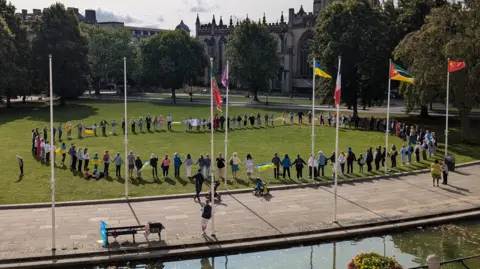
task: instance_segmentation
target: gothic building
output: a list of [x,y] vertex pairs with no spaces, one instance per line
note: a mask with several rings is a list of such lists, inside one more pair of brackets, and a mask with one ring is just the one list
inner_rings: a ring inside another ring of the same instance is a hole
[[[277,53],[281,60],[281,66],[278,72],[278,76],[276,80],[272,81],[271,86],[272,90],[287,92],[307,92],[311,90],[312,69],[312,65],[308,58],[313,41],[314,35],[314,25],[320,11],[335,0],[313,0],[313,12],[305,12],[302,5],[296,13],[294,8],[290,8],[286,19],[282,11],[280,20],[274,23],[267,23],[265,15],[263,17],[263,22],[278,41]],[[224,22],[222,16],[217,23],[214,15],[211,23],[205,24],[201,24],[197,14],[196,25],[196,37],[205,43],[208,55],[214,59],[214,71],[216,75],[220,77],[226,64],[225,50],[228,42],[229,35],[239,23],[233,23],[231,16],[229,22]],[[205,75],[205,81],[208,81],[208,71]]]

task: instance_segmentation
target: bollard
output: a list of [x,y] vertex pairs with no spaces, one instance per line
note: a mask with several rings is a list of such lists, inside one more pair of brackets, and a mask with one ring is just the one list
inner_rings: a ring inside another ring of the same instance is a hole
[[440,269],[441,267],[441,260],[437,255],[433,254],[431,255],[429,255],[426,260],[427,262],[428,269]]

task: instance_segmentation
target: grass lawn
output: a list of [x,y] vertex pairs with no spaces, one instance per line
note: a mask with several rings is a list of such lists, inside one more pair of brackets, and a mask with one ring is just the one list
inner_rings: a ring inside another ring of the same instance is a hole
[[[41,128],[49,122],[49,107],[18,106],[12,109],[0,108],[0,130],[3,152],[0,156],[2,167],[3,192],[0,198],[0,204],[46,202],[51,200],[50,177],[50,167],[34,159],[31,153],[31,130],[36,127]],[[287,153],[293,158],[300,153],[306,162],[311,151],[311,126],[283,125],[278,121],[276,127],[237,130],[229,132],[229,155],[235,151],[244,159],[247,153],[251,153],[256,163],[269,162],[276,151],[281,155]],[[146,162],[152,152],[160,157],[166,154],[172,156],[174,152],[179,152],[183,158],[189,152],[195,160],[203,153],[210,153],[210,133],[185,133],[182,125],[174,125],[174,132],[148,133],[129,136],[129,147]],[[56,198],[60,201],[117,198],[124,194],[124,179],[86,180],[67,169],[56,168]],[[74,124],[81,120],[87,126],[97,123],[104,117],[108,122],[115,118],[119,123],[123,117],[123,103],[103,101],[82,101],[55,108],[55,123],[70,121]],[[163,179],[155,182],[151,176],[150,171],[144,171],[144,181],[134,180],[130,185],[130,196],[143,196],[193,192],[195,186],[185,177],[185,168],[181,167],[181,179]],[[145,102],[129,102],[129,116],[162,115],[172,114],[174,121],[180,121],[186,117],[208,117],[210,108],[199,106],[174,106]],[[344,151],[351,146],[357,156],[368,148],[385,144],[383,133],[350,130],[340,129],[340,149]],[[109,150],[113,156],[117,152],[124,152],[123,136],[93,137],[85,134],[82,140],[75,138],[67,143],[73,143],[82,148],[88,147],[91,155]],[[323,150],[329,156],[335,148],[335,129],[331,127],[316,127],[315,151]],[[479,159],[480,146],[453,144],[449,148],[451,153],[455,155],[458,163]],[[245,168],[241,166],[240,179],[233,179],[229,171],[228,183],[230,189],[251,187],[255,184],[246,178]],[[264,172],[255,172],[253,176],[260,176],[272,185],[306,182],[308,180],[273,180],[272,170]],[[231,114],[255,113],[274,113],[280,117],[282,112],[238,107],[230,107]],[[215,153],[224,152],[224,133],[216,133],[215,138]],[[17,154],[23,157],[25,164],[25,175],[20,179],[16,158]],[[424,162],[407,167],[401,167],[397,170],[405,171],[427,167],[431,162]],[[402,141],[394,137],[390,137],[390,144],[402,145]],[[443,126],[429,126],[438,133],[442,133]],[[442,156],[443,145],[439,145],[439,156]],[[331,177],[331,169],[327,168],[326,175]],[[308,177],[308,169],[304,169],[304,178]],[[362,175],[355,173],[347,177],[356,177]],[[71,133],[76,137],[76,128]],[[169,171],[173,174],[173,167]]]

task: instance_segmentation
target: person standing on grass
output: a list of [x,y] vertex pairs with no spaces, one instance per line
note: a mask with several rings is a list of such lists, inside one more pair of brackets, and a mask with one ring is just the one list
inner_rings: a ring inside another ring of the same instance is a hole
[[211,217],[212,212],[212,208],[210,204],[210,201],[207,199],[205,204],[202,210],[202,216],[201,222],[202,230],[203,234],[207,233],[205,232],[207,228],[208,223]]
[[144,120],[142,116],[141,115],[138,121],[138,124],[140,133],[143,133],[143,128]]
[[[435,186],[439,187],[439,180],[441,179],[442,169],[441,165],[440,165],[438,160],[435,160],[434,163],[431,164],[431,168],[430,170],[432,177],[433,182],[433,186]],[[436,182],[436,186],[435,184]]]
[[391,151],[389,155],[391,159],[391,168],[395,168],[397,167],[396,164],[397,159],[396,161],[396,159],[398,155],[398,153],[396,149],[396,147],[397,146],[393,145]]
[[40,144],[40,157],[41,161],[44,161],[45,159],[45,140],[42,138],[41,137]]
[[222,155],[222,153],[219,153],[217,158],[216,159],[216,164],[218,172],[218,174],[219,178],[224,179],[223,172],[224,167],[225,169],[225,160]]
[[92,127],[94,134],[95,137],[97,137],[97,131],[98,127],[96,123],[94,123]]
[[81,173],[82,173],[82,165],[84,157],[83,155],[82,148],[78,148],[76,155],[77,157],[78,163],[78,167],[77,171]]
[[108,177],[109,175],[109,165],[112,161],[111,157],[110,159],[109,151],[105,151],[104,156],[103,154],[104,169],[105,177]]
[[112,134],[115,135],[116,135],[116,128],[117,124],[115,120],[112,120],[111,124],[112,130]]
[[157,116],[154,116],[153,121],[152,120],[154,132],[156,132],[158,128],[158,120]]
[[120,178],[121,176],[121,166],[123,163],[124,162],[120,155],[119,151],[114,158],[113,161],[113,162],[116,166],[116,174],[117,178]]
[[79,140],[80,139],[82,138],[83,126],[82,122],[78,122],[78,123],[75,127],[77,128],[78,136]]
[[137,155],[136,158],[135,162],[135,166],[137,174],[137,178],[138,180],[142,180],[143,179],[142,177],[141,170],[143,166],[143,164],[141,160],[139,155]]
[[309,179],[315,179],[317,176],[317,167],[316,169],[317,162],[313,154],[311,154],[308,161],[309,173]]
[[147,113],[147,115],[145,119],[146,127],[147,127],[147,131],[150,132],[151,130],[151,124],[152,120],[149,113],[148,115]]
[[273,157],[271,162],[273,163],[274,167],[274,178],[277,179],[280,177],[279,170],[281,163],[281,161],[279,157],[278,158],[278,153],[275,153]]
[[383,151],[381,157],[381,161],[382,167],[385,167],[385,163],[387,155],[386,149],[387,150],[384,146]]
[[51,152],[49,141],[46,141],[45,146],[45,160],[47,164],[50,160],[50,150]]
[[67,139],[70,140],[71,140],[71,137],[72,125],[70,121],[66,124],[65,130],[66,128],[67,134]]
[[206,154],[205,161],[204,159],[205,175],[206,175],[205,178],[210,178],[211,165],[212,165],[211,159],[209,155],[210,154]]
[[359,166],[359,173],[363,173],[364,172],[363,167],[365,163],[365,157],[364,159],[363,154],[360,154],[360,155],[357,161]]
[[32,139],[32,152],[35,152],[35,147],[36,149],[35,142],[36,134],[34,129],[32,129],[31,137]]
[[372,170],[372,163],[374,159],[373,154],[373,148],[371,147],[368,149],[367,150],[365,159],[367,166],[367,172],[371,172]]
[[308,122],[310,126],[312,123],[312,111],[309,111],[307,115],[308,117]]
[[339,163],[342,175],[343,177],[345,174],[345,169],[346,157],[344,152],[341,152],[340,156],[338,158],[338,163]]
[[131,128],[132,133],[135,134],[135,128],[136,122],[134,117],[133,116],[130,122]]
[[239,115],[237,118],[238,129],[241,129],[242,117]]
[[293,166],[295,165],[296,171],[297,180],[299,179],[303,179],[303,169],[305,164],[306,166],[306,162],[299,156],[301,155],[297,155],[297,157],[293,163],[290,165]]
[[347,173],[353,173],[353,165],[354,161],[357,161],[357,159],[353,151],[352,150],[350,146],[347,151],[347,159],[346,157],[347,165]]
[[172,116],[169,114],[167,117],[167,123],[168,131],[172,131]]
[[248,128],[247,127],[247,121],[249,118],[245,112],[244,114],[243,121],[244,129]]
[[246,168],[247,171],[246,172],[248,179],[251,179],[252,177],[253,170],[254,164],[253,158],[252,158],[251,154],[247,154],[245,161],[244,159],[244,164]]
[[195,181],[196,194],[195,194],[194,198],[195,202],[197,198],[199,203],[200,201],[200,194],[202,190],[203,182],[204,184],[204,178],[201,169],[199,169],[196,174],[195,174],[193,178]]
[[[102,136],[105,137],[107,136],[106,131],[106,126],[109,125],[107,121],[104,119],[102,119],[100,123],[101,130],[102,132]],[[105,172],[106,176],[108,176],[107,173],[106,174]]]
[[318,176],[324,177],[324,173],[325,167],[327,164],[327,159],[323,152],[321,151],[318,152],[317,163],[318,170],[317,172]]
[[62,141],[63,128],[61,123],[59,123],[58,130],[58,137],[59,141]]
[[297,113],[298,119],[298,123],[299,125],[303,125],[303,119],[304,113],[301,111]]
[[382,158],[381,153],[381,147],[380,147],[378,148],[377,148],[374,154],[375,168],[377,172],[380,168],[380,163]]
[[237,175],[237,173],[240,169],[239,168],[240,163],[241,165],[241,161],[238,156],[238,153],[234,152],[232,156],[229,160],[229,163],[231,166],[233,178],[236,179]]
[[100,161],[100,159],[97,152],[96,154],[95,152],[93,159],[94,166],[94,170],[98,170],[99,165]]
[[165,157],[162,161],[162,165],[163,177],[166,178],[168,177],[169,170],[170,160],[168,157],[168,155],[165,155]]
[[135,167],[135,156],[131,150],[127,157],[128,169],[130,179],[131,178],[133,178],[133,171]]
[[152,177],[155,179],[159,178],[158,177],[158,157],[154,154],[152,152],[150,160],[150,164],[152,167]]
[[193,163],[193,161],[190,154],[187,154],[186,158],[183,162],[184,166],[185,164],[186,170],[186,174],[188,179],[190,179],[192,178],[191,171]]
[[42,131],[43,135],[44,142],[45,141],[46,141],[48,137],[48,129],[46,125],[45,125]]
[[88,169],[89,161],[90,161],[90,157],[88,152],[88,148],[85,148],[83,153],[84,165],[84,170]]
[[291,124],[294,124],[294,115],[295,115],[293,111],[290,111],[289,116],[289,121],[290,119],[289,123]]
[[204,177],[206,177],[205,160],[205,159],[202,154],[195,164],[196,166],[197,164],[202,171],[202,175],[203,173]]
[[121,126],[123,133],[124,136],[125,134],[126,128],[125,130],[126,127],[125,118],[123,118]]
[[412,155],[414,152],[414,148],[412,144],[408,144],[407,150],[406,151],[407,157],[407,161],[408,165],[412,164]]
[[400,165],[404,166],[406,163],[406,157],[408,149],[404,146],[406,145],[402,145],[402,147],[399,153],[400,153],[402,164]]
[[429,147],[426,141],[423,141],[423,143],[421,149],[422,156],[423,160],[427,160],[427,152],[429,148]]
[[69,153],[71,160],[71,170],[74,171],[76,170],[76,164],[77,160],[76,153],[76,148],[72,143],[70,150],[69,149]]
[[449,172],[447,163],[444,160],[442,163],[441,169],[442,167],[442,171],[443,179],[442,184],[447,185],[448,185],[448,172]]
[[290,170],[291,165],[292,167],[291,161],[288,155],[289,154],[285,154],[285,155],[281,162],[282,162],[283,172],[283,178],[285,181],[285,176],[287,172],[289,179],[291,179]]
[[182,164],[182,161],[180,155],[179,157],[179,153],[174,153],[174,170],[175,178],[180,178],[180,168]]
[[417,142],[416,146],[415,147],[415,154],[417,164],[419,161],[420,163],[420,155],[421,147],[420,142]]
[[63,167],[65,164],[65,162],[67,150],[65,143],[62,143],[62,145],[60,147],[62,154],[62,158],[61,163]]
[[165,120],[163,116],[164,115],[160,115],[158,121],[160,133],[161,132],[163,131],[163,125],[165,124]]
[[24,174],[24,165],[23,158],[18,155],[16,155],[17,160],[19,165],[20,172],[20,176],[23,176]]

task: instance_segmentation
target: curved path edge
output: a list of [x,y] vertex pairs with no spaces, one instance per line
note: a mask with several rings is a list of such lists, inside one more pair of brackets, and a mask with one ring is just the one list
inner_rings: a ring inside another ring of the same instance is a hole
[[262,251],[260,250],[298,246],[304,244],[344,240],[362,237],[379,235],[391,232],[403,231],[422,226],[423,227],[438,225],[460,220],[477,219],[480,215],[480,206],[470,209],[429,215],[417,217],[413,217],[367,224],[353,225],[345,227],[340,226],[312,231],[291,233],[272,236],[264,236],[234,240],[210,241],[202,243],[122,249],[62,255],[53,255],[14,259],[8,259],[0,261],[0,268],[68,268],[82,268],[87,265],[110,264],[126,262],[143,261],[155,259],[160,259],[164,262],[182,259],[191,259],[209,256],[219,256],[232,253]]
[[[130,203],[163,200],[190,198],[194,196],[194,193],[186,193],[182,194],[178,194],[155,196],[133,197],[127,197],[111,199],[91,200],[86,200],[62,202],[56,202],[55,207],[79,206],[108,204],[117,203],[124,203],[127,199]],[[377,180],[391,178],[395,178],[408,175],[413,175],[427,173],[431,170],[428,169],[422,169],[418,170],[382,175],[338,180],[338,185]],[[305,188],[315,186],[330,186],[335,183],[331,181],[325,181],[310,183],[303,183],[275,186],[270,187],[270,191],[301,188]],[[48,208],[52,207],[51,203],[33,203],[29,204],[22,204],[0,205],[0,210],[27,209]],[[247,189],[228,190],[220,191],[221,194],[233,194],[248,193],[252,191],[252,188],[245,188]],[[456,169],[464,167],[479,165],[480,161],[473,161],[456,165]]]

